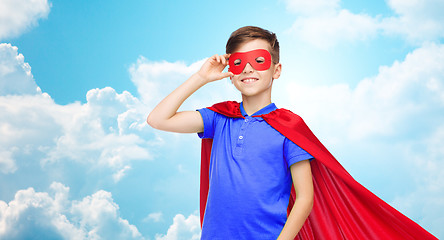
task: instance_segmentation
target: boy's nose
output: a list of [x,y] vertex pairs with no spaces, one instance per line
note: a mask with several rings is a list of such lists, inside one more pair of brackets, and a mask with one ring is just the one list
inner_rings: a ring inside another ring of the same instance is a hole
[[244,68],[243,72],[246,73],[253,72],[254,70],[254,68],[249,64],[251,63],[247,63]]

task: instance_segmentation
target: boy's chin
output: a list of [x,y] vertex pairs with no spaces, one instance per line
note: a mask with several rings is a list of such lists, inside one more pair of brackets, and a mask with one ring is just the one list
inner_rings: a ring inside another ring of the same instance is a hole
[[263,97],[271,96],[270,88],[270,90],[261,91],[250,89],[238,89],[244,99],[245,97],[249,98],[252,98],[256,97],[265,96]]

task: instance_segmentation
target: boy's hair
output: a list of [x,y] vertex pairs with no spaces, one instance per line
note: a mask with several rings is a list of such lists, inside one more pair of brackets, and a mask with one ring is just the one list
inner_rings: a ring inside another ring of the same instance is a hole
[[233,32],[230,36],[227,42],[226,47],[226,53],[232,53],[236,51],[243,43],[257,39],[262,39],[268,42],[270,46],[270,52],[272,59],[274,63],[279,63],[279,43],[277,39],[276,34],[267,30],[263,29],[259,27],[251,26],[246,26],[241,28],[240,28]]

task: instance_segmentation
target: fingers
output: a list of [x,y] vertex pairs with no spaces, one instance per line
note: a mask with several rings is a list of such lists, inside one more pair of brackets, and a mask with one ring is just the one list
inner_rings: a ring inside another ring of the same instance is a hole
[[223,80],[222,79],[231,77],[233,74],[230,72],[222,72],[222,73],[215,75],[213,79],[212,77],[211,83],[213,81]]
[[229,77],[234,76],[234,74],[230,72],[225,72],[221,73],[222,78],[221,79]]
[[229,56],[232,54],[222,54],[224,55],[220,55],[222,63],[226,66],[227,64],[228,66],[228,62]]
[[229,72],[223,72],[223,70],[227,67],[228,63],[228,58],[231,54],[226,54],[220,55],[214,54],[216,55],[211,56],[203,65],[199,71],[199,72],[201,76],[205,76],[208,80],[208,82],[210,82],[233,76],[234,76],[234,74],[228,71]]
[[218,63],[220,63],[224,65],[224,66],[228,65],[228,59],[231,54],[226,54],[220,55],[217,54],[213,55],[210,59]]

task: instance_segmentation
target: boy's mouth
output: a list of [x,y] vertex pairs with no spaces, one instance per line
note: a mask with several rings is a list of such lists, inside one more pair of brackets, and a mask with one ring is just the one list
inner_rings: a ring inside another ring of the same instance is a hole
[[245,78],[241,80],[241,82],[246,83],[252,83],[258,81],[258,79],[256,78]]

